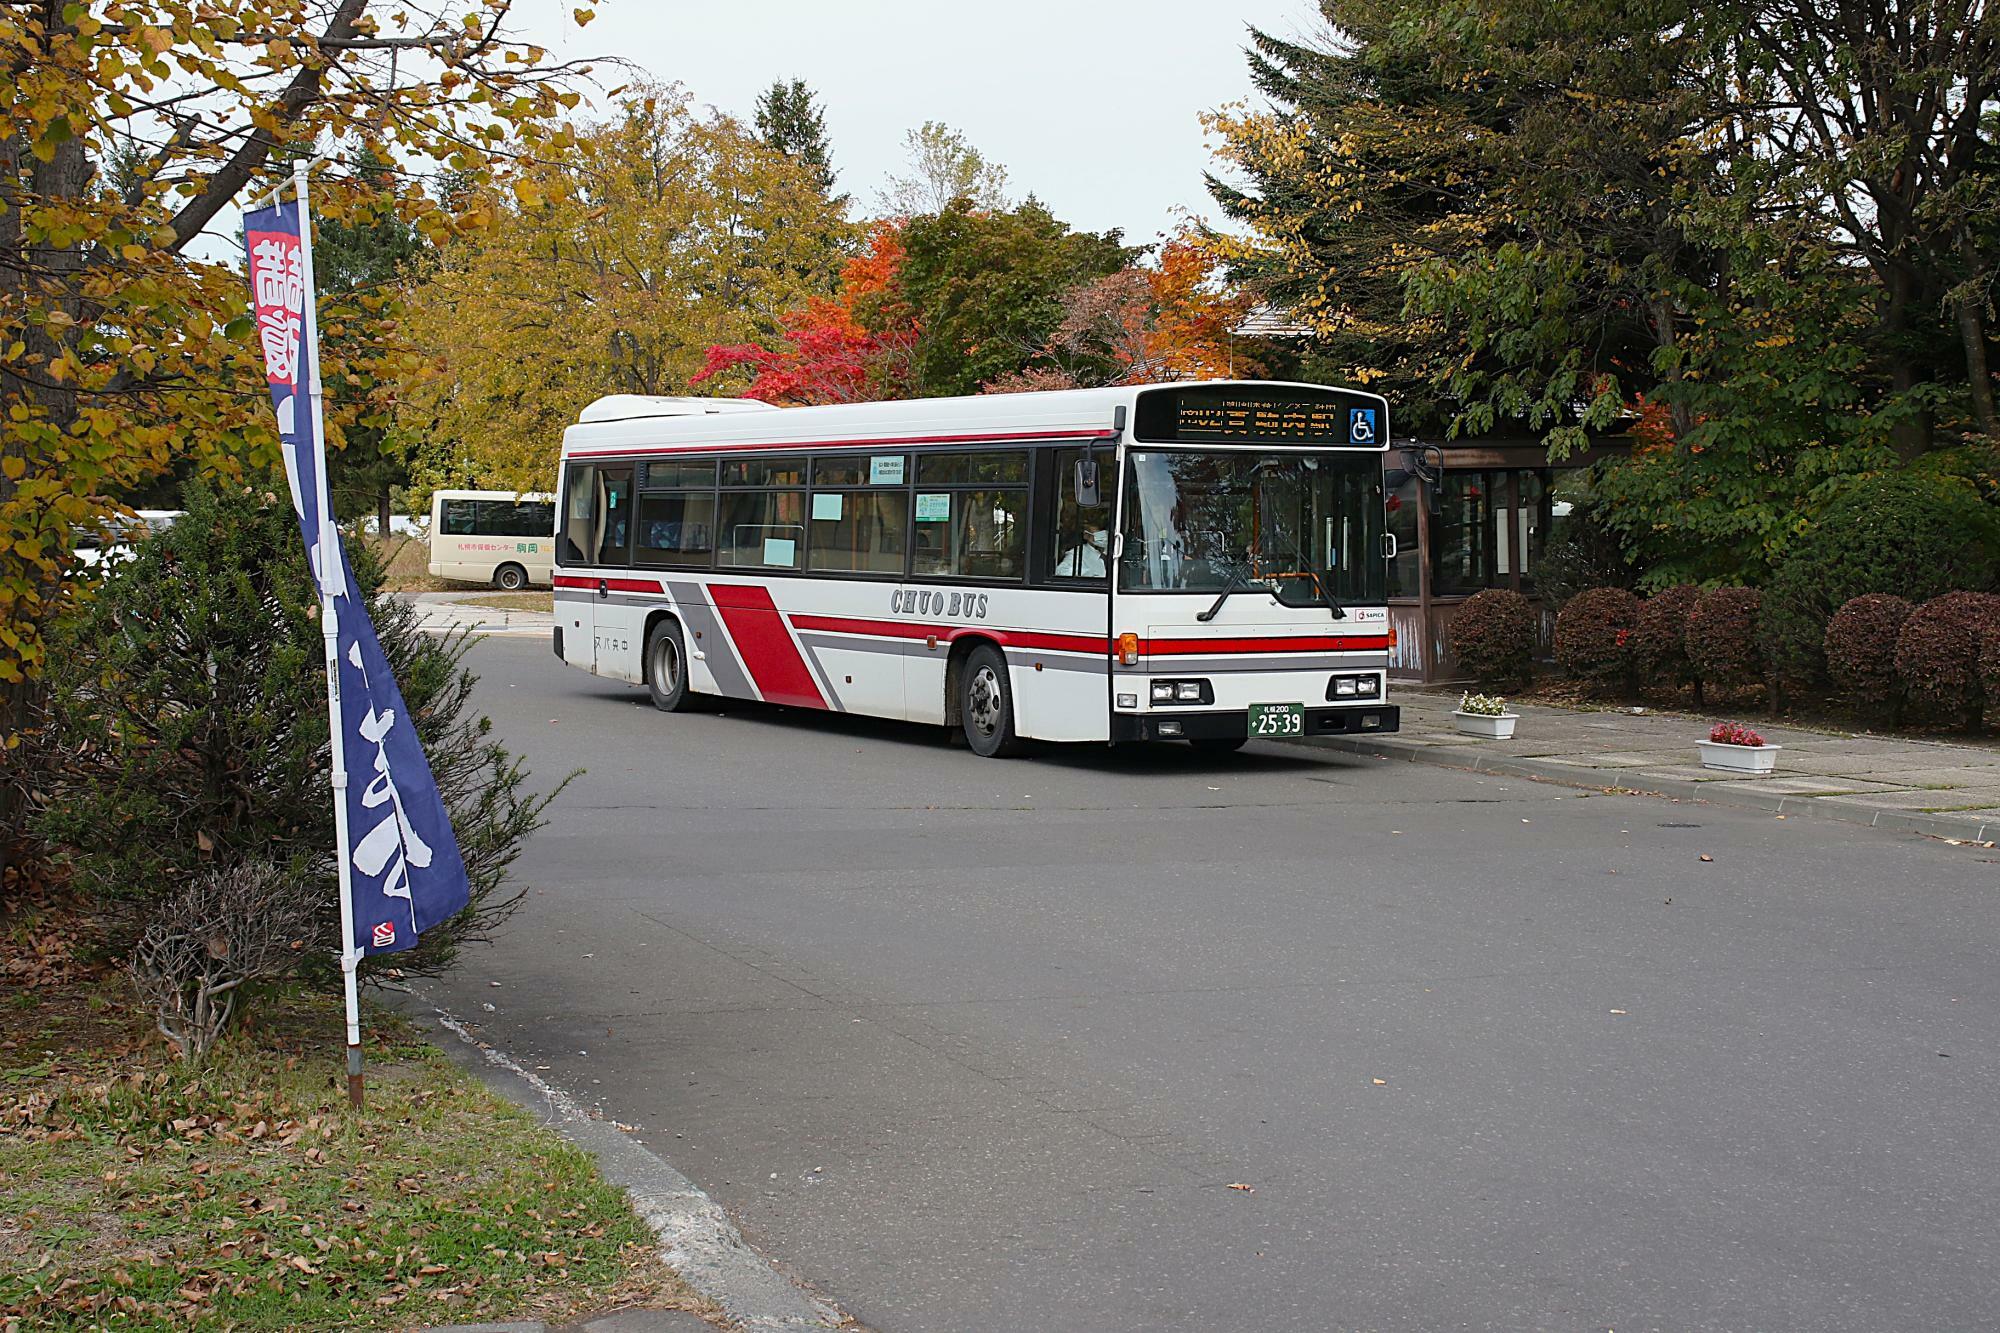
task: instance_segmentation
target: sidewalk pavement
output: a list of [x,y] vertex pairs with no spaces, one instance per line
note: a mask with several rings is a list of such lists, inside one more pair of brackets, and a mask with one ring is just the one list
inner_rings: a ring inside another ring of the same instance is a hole
[[477,634],[512,634],[549,636],[554,624],[553,611],[510,610],[472,604],[478,599],[501,595],[487,590],[459,592],[426,592],[398,594],[415,606],[423,630],[434,633],[447,633],[465,629]]
[[1742,718],[1772,743],[1783,746],[1774,776],[1753,779],[1701,768],[1696,744],[1719,718],[1645,708],[1569,708],[1531,703],[1509,704],[1521,716],[1513,740],[1486,740],[1459,734],[1451,718],[1460,694],[1391,687],[1391,701],[1402,706],[1400,733],[1373,737],[1328,737],[1310,742],[1351,752],[1547,780],[1575,786],[1636,790],[1760,809],[1783,815],[1825,817],[1975,843],[2000,839],[2000,744],[1966,740],[1949,742],[1770,725],[1755,716]]

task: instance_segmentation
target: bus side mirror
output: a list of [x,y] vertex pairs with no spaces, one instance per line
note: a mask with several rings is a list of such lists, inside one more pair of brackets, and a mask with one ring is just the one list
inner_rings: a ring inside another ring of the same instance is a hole
[[1075,465],[1074,489],[1077,502],[1081,507],[1095,507],[1102,503],[1099,488],[1098,465],[1094,457],[1087,456],[1078,460]]

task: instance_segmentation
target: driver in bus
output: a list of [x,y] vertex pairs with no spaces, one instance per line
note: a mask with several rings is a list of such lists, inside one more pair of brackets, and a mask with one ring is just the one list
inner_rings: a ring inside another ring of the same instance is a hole
[[1108,549],[1108,533],[1105,529],[1093,526],[1085,529],[1078,541],[1060,553],[1056,573],[1068,577],[1103,578],[1106,574],[1106,553]]

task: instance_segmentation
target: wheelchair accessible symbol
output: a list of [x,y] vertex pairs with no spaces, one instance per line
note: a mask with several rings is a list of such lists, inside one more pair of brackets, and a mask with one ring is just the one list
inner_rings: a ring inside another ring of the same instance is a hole
[[1350,423],[1349,430],[1350,444],[1373,444],[1377,442],[1376,408],[1352,408],[1350,412]]

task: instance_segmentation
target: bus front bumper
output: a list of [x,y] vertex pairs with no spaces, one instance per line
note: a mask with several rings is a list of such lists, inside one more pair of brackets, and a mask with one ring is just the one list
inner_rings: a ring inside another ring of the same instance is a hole
[[[1212,711],[1180,713],[1163,710],[1149,713],[1113,713],[1111,721],[1111,739],[1116,742],[1188,739],[1215,739],[1245,737],[1248,733],[1248,711]],[[1379,704],[1362,707],[1318,707],[1305,709],[1305,737],[1388,733],[1400,730],[1400,707],[1393,705]],[[1179,732],[1164,734],[1159,730],[1162,722],[1178,724]]]

